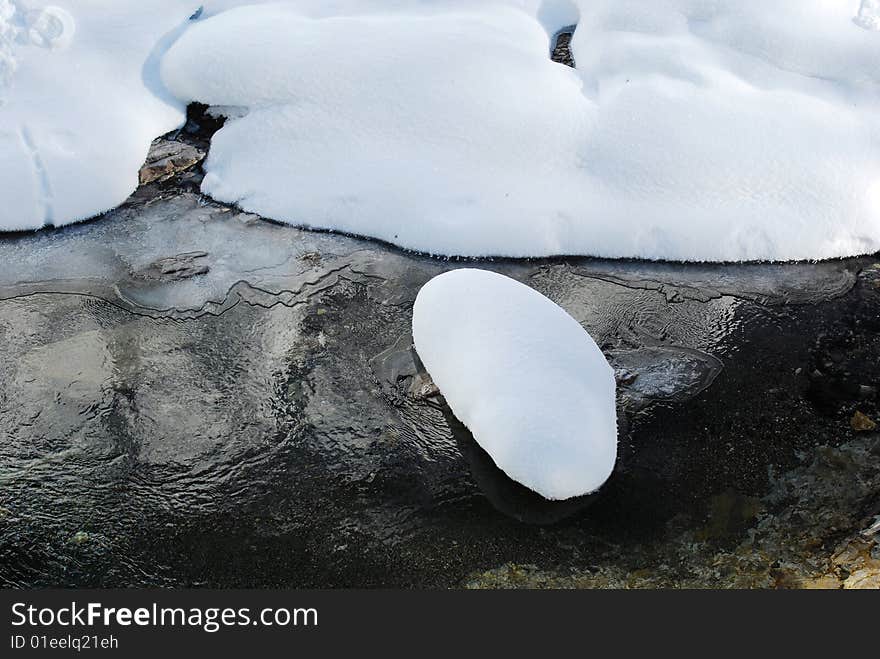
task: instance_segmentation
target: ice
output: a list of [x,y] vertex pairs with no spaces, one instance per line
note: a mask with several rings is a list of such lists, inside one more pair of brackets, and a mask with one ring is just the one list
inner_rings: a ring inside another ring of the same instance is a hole
[[458,269],[435,277],[420,290],[414,306],[413,337],[417,353],[457,418],[469,428],[478,443],[507,475],[550,500],[562,500],[596,491],[611,475],[616,460],[617,440],[614,372],[589,334],[560,307],[536,291],[503,275],[476,269]]
[[0,196],[0,231],[24,230],[66,224],[95,216],[122,203],[138,185],[138,172],[153,139],[183,123],[185,106],[167,93],[157,76],[158,58],[184,25],[198,3],[181,0],[108,3],[102,0],[59,0],[52,4],[30,0],[0,0]]
[[[167,87],[182,100],[250,109],[215,135],[202,190],[211,196],[276,220],[379,238],[409,249],[444,255],[525,257],[564,254],[704,261],[815,259],[874,252],[880,247],[880,37],[859,27],[874,11],[868,3],[745,0],[736,4],[692,0],[576,2],[560,0],[540,3],[364,2],[262,4],[220,11],[236,2],[207,3],[206,13],[168,52],[161,67]],[[549,61],[550,35],[571,21],[579,22],[573,42],[577,73]]]

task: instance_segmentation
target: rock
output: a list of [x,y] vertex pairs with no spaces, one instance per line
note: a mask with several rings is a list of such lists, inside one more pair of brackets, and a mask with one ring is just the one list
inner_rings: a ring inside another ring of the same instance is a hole
[[439,389],[427,373],[417,373],[413,378],[409,390],[410,395],[416,400],[424,400],[441,395]]
[[552,53],[552,60],[558,63],[574,68],[575,63],[571,47],[571,43],[574,31],[573,28],[565,28],[556,35],[555,46]]
[[145,163],[139,173],[139,183],[143,185],[166,180],[178,173],[186,170],[202,161],[206,155],[204,151],[190,144],[174,140],[167,140],[161,138],[153,142]]
[[676,346],[651,346],[632,350],[609,351],[608,359],[614,369],[617,384],[625,395],[623,403],[636,408],[642,407],[651,401],[687,400],[696,396],[712,384],[723,368],[722,361],[702,351]]
[[844,581],[844,589],[880,589],[880,567],[860,569],[854,572]]
[[565,500],[595,492],[607,481],[615,466],[618,440],[614,372],[592,337],[573,317],[546,296],[511,278],[490,271],[466,268],[438,275],[421,288],[413,309],[413,338],[417,353],[456,417],[472,432],[474,438],[506,475],[549,500]]
[[157,260],[138,272],[144,278],[157,280],[165,282],[182,280],[206,274],[210,271],[209,265],[201,260],[208,256],[208,252],[189,252]]
[[409,333],[401,336],[391,347],[371,359],[371,367],[378,380],[385,386],[390,386],[392,390],[396,390],[399,383],[402,383],[402,390],[415,401],[423,401],[440,395],[439,389],[425,370],[414,350],[412,337]]
[[87,543],[90,541],[90,537],[88,533],[84,531],[78,531],[71,537],[70,542],[75,545],[82,545]]
[[869,527],[862,531],[861,536],[868,538],[880,533],[880,515],[877,515],[872,523]]
[[857,432],[869,432],[875,430],[878,424],[869,417],[863,413],[857,410],[854,414],[850,421],[850,424],[853,430]]
[[617,385],[630,385],[634,383],[638,377],[638,373],[626,368],[615,369],[615,377]]

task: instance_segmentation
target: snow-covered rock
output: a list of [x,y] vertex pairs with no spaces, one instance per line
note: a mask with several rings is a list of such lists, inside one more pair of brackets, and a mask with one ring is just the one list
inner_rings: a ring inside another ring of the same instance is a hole
[[0,231],[33,229],[86,219],[121,204],[138,185],[138,171],[154,138],[182,124],[185,106],[166,91],[158,77],[159,56],[186,23],[198,1],[174,0],[129,1],[83,0],[0,0],[0,211]]
[[507,475],[548,499],[559,500],[594,492],[610,477],[616,460],[617,438],[614,372],[589,334],[560,307],[533,289],[500,274],[474,269],[459,269],[435,277],[420,290],[414,306],[413,339],[419,356],[457,418],[470,429],[475,439]]
[[[414,250],[443,254],[525,256],[568,254],[686,260],[778,260],[835,257],[880,249],[880,34],[873,30],[873,1],[744,0],[732,4],[689,0],[563,0],[490,2],[349,0],[323,4],[308,0],[226,9],[236,0],[215,0],[163,60],[163,79],[179,98],[251,109],[217,134],[207,165],[204,192],[281,221],[377,237]],[[571,21],[579,23],[573,42],[577,73],[549,61],[550,34]]]

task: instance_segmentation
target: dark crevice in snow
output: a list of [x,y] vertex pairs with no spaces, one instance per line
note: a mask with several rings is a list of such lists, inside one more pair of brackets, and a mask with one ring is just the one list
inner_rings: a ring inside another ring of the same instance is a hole
[[226,120],[224,116],[208,114],[209,106],[199,103],[192,103],[187,108],[187,120],[185,124],[175,135],[175,139],[181,139],[200,147],[208,147],[214,134],[222,128]]
[[139,172],[140,186],[130,199],[132,201],[151,199],[155,194],[152,188],[158,185],[165,195],[188,192],[199,192],[204,173],[200,165],[209,149],[212,137],[225,124],[225,117],[209,112],[208,106],[201,104],[191,104],[187,109],[187,118],[185,124],[179,129],[154,140],[146,159]]
[[571,48],[571,42],[577,26],[569,26],[562,29],[553,37],[551,59],[555,62],[574,68],[576,65]]

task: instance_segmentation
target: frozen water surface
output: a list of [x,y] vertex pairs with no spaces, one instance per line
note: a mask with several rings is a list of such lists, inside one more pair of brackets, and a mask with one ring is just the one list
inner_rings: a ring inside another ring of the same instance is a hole
[[[770,266],[677,266],[578,259],[460,263],[422,257],[356,238],[297,230],[203,200],[171,183],[144,187],[131,202],[98,221],[0,240],[0,484],[0,577],[7,585],[269,585],[453,585],[471,573],[511,561],[533,564],[596,565],[612,570],[647,560],[639,547],[667,548],[666,523],[698,529],[716,497],[731,488],[745,496],[759,496],[769,487],[768,470],[785,470],[820,444],[840,441],[849,417],[827,416],[812,404],[813,371],[822,368],[830,396],[875,414],[858,392],[880,375],[871,371],[870,321],[878,307],[872,260]],[[452,415],[411,348],[411,307],[420,288],[434,276],[465,265],[495,270],[529,285],[559,304],[591,333],[619,375],[620,460],[609,482],[594,496],[550,503],[507,478]],[[813,356],[818,335],[849,341],[838,377],[824,362],[839,359],[837,346]],[[511,520],[554,525],[543,531]]]

